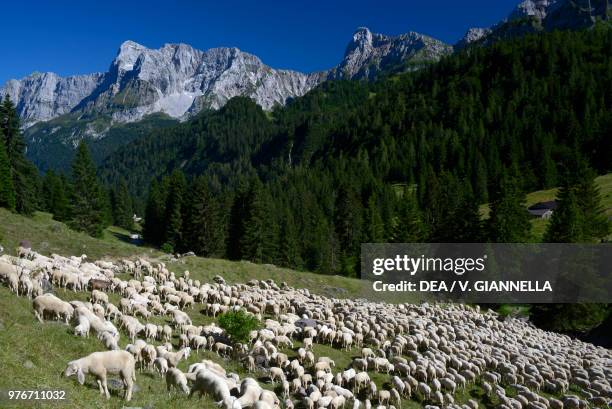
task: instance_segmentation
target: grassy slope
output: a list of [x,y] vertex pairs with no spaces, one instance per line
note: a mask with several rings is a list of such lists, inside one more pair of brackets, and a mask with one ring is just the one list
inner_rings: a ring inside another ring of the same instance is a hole
[[[99,341],[94,338],[83,339],[73,336],[67,326],[52,322],[38,323],[34,318],[30,301],[13,295],[5,287],[0,286],[0,385],[0,391],[11,389],[61,389],[67,391],[68,402],[58,403],[45,403],[45,407],[79,408],[100,407],[123,408],[122,400],[114,397],[107,403],[101,398],[88,377],[88,387],[81,387],[72,379],[66,379],[59,376],[68,361],[102,349]],[[38,212],[30,219],[0,209],[0,242],[8,253],[12,253],[21,240],[28,240],[34,249],[44,254],[78,255],[85,253],[92,259],[141,255],[168,261],[168,256],[150,248],[137,247],[127,242],[127,232],[114,227],[107,229],[102,239],[94,239],[84,234],[72,231],[63,224],[53,220],[49,214]],[[335,276],[326,276],[280,268],[269,265],[258,265],[248,262],[233,262],[225,260],[190,257],[167,263],[171,269],[179,274],[188,269],[192,278],[207,280],[220,273],[230,282],[245,282],[252,278],[273,279],[287,282],[292,286],[308,288],[319,293],[340,296],[356,296],[359,290],[358,280]],[[137,385],[141,390],[135,393],[131,406],[166,408],[201,407],[214,407],[209,399],[188,403],[183,396],[167,396],[163,379],[145,373],[137,375]],[[344,353],[325,346],[315,346],[316,355],[329,354],[344,365],[351,358]],[[59,290],[57,295],[66,300],[87,299],[87,293],[66,292]],[[179,365],[184,371],[189,364],[206,357],[222,362],[214,353],[206,352],[191,357],[187,364]],[[201,314],[197,309],[190,312],[195,325],[211,323],[212,319]],[[15,405],[0,398],[0,407],[37,407],[37,405],[22,402]],[[244,376],[243,370],[233,362],[225,361],[223,366]],[[118,303],[119,295],[111,294],[111,302]],[[165,318],[155,317],[152,322],[162,324]],[[123,336],[119,346],[124,347],[128,340]]]
[[[101,344],[95,338],[83,339],[73,336],[67,326],[51,322],[39,323],[34,319],[30,301],[13,295],[4,287],[0,287],[0,393],[10,389],[57,389],[66,390],[68,401],[59,403],[13,403],[0,399],[0,408],[47,407],[76,408],[123,408],[123,402],[115,393],[109,402],[102,399],[89,376],[85,387],[78,385],[74,379],[64,379],[60,375],[68,361],[101,349]],[[85,253],[92,259],[141,255],[169,261],[167,256],[153,249],[133,246],[127,242],[127,232],[116,228],[107,229],[102,239],[94,239],[71,230],[61,223],[54,221],[49,214],[38,213],[32,218],[25,218],[0,209],[0,243],[11,253],[21,240],[28,240],[34,249],[45,254],[77,255]],[[314,292],[335,296],[360,296],[359,280],[294,271],[274,266],[195,257],[189,257],[168,263],[170,269],[178,273],[188,269],[193,278],[207,280],[220,273],[230,282],[245,282],[252,278],[272,278],[278,281],[286,281],[289,285],[308,288]],[[163,379],[143,372],[137,375],[138,390],[128,406],[164,408],[215,408],[210,399],[188,401],[185,396],[167,395]],[[327,355],[336,361],[338,368],[345,367],[357,351],[344,352],[324,345],[315,345],[315,356]],[[187,363],[179,365],[184,371],[189,364],[205,357],[221,362],[230,371],[236,371],[242,376],[247,374],[233,362],[225,361],[213,354],[205,352],[196,357],[194,353]],[[482,390],[475,385],[455,397],[459,404],[475,397],[487,407],[493,407],[495,403],[482,398]],[[612,174],[598,179],[608,212],[612,209]],[[532,203],[553,198],[554,191],[532,193],[528,200]],[[196,325],[210,323],[211,319],[194,310],[189,312]],[[60,297],[67,300],[88,298],[86,294],[58,291]],[[390,378],[378,374],[371,374],[373,380],[380,386]],[[404,401],[403,409],[421,407],[416,401]],[[111,294],[111,301],[118,302],[118,295]],[[162,323],[165,319],[157,317],[152,322]],[[123,348],[127,343],[124,335],[120,344]],[[295,352],[285,351],[292,357]]]
[[[595,181],[600,190],[602,198],[602,204],[609,218],[612,217],[612,173],[610,173],[605,175],[597,177]],[[537,191],[527,194],[526,201],[527,207],[539,202],[554,200],[556,196],[558,189],[553,189]],[[532,232],[534,237],[534,241],[540,241],[544,234],[548,221],[543,219],[532,219]],[[480,207],[481,214],[487,219],[490,212],[489,205],[485,204]]]
[[271,265],[259,265],[245,261],[236,262],[220,259],[212,259],[197,257],[187,257],[172,262],[168,255],[147,247],[137,247],[129,243],[128,233],[120,228],[112,227],[106,230],[102,239],[94,239],[83,233],[75,232],[62,223],[56,221],[47,213],[38,212],[31,218],[25,218],[0,208],[0,242],[8,252],[13,253],[21,240],[29,241],[33,249],[47,255],[54,253],[65,255],[79,255],[85,253],[90,259],[127,257],[141,255],[166,261],[169,267],[178,273],[188,269],[194,279],[208,280],[220,273],[230,282],[245,282],[252,278],[263,279],[272,278],[278,282],[285,281],[291,286],[310,289],[321,294],[340,296],[357,296],[360,289],[359,280],[336,276],[323,275],[296,271]]

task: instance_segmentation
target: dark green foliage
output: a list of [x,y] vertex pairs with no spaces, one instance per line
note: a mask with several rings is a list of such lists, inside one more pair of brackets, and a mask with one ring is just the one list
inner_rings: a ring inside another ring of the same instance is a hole
[[490,216],[487,222],[490,241],[500,243],[519,243],[528,242],[530,235],[531,225],[525,202],[525,193],[521,191],[517,178],[507,176],[502,179],[490,205]]
[[14,187],[11,172],[11,168],[5,146],[4,141],[0,139],[0,206],[11,210],[15,210],[16,203]]
[[48,212],[53,214],[53,216],[56,220],[65,221],[69,219],[70,215],[70,207],[69,198],[71,195],[69,183],[64,175],[58,175],[51,170],[48,171],[43,179],[42,186],[43,198],[43,209]]
[[[329,273],[355,274],[359,267],[359,243],[373,241],[524,241],[530,236],[521,192],[558,185],[563,164],[578,151],[599,174],[609,171],[612,100],[611,31],[598,29],[584,32],[554,32],[466,50],[416,72],[393,76],[374,83],[341,81],[325,82],[311,92],[268,114],[247,98],[233,98],[222,110],[205,112],[186,124],[153,132],[112,154],[100,171],[106,180],[116,183],[119,175],[127,177],[127,183],[143,209],[144,187],[157,180],[148,196],[145,238],[158,246],[169,240],[167,230],[173,230],[170,243],[186,251],[191,245],[185,221],[189,208],[169,211],[166,207],[172,201],[166,176],[179,167],[189,179],[201,176],[207,180],[209,195],[218,203],[220,232],[225,245],[218,254],[233,259],[249,259]],[[479,213],[479,204],[492,201],[492,219],[483,227]],[[417,185],[416,194],[407,200],[395,187]],[[516,185],[502,189],[506,175],[515,175]],[[596,235],[597,222],[583,222]],[[209,217],[199,217],[203,224]]]
[[278,242],[278,225],[274,213],[274,204],[268,192],[264,190],[259,180],[255,180],[251,185],[248,197],[243,229],[244,233],[241,238],[240,243],[241,258],[259,263],[272,263],[277,260]]
[[531,307],[531,317],[536,325],[542,328],[558,332],[571,333],[575,334],[586,333],[604,322],[611,312],[609,304],[538,304]]
[[398,206],[397,215],[392,227],[391,240],[396,243],[419,243],[427,240],[427,229],[423,219],[422,213],[418,206],[414,193],[407,189],[403,192],[402,198]]
[[143,238],[150,243],[157,245],[161,245],[164,237],[164,233],[165,225],[164,221],[165,211],[165,204],[167,192],[167,179],[159,183],[155,180],[153,180],[150,186],[148,198],[145,211],[145,216],[143,230]]
[[176,251],[181,249],[183,229],[183,217],[186,200],[187,186],[184,174],[179,170],[175,170],[170,177],[168,183],[168,189],[166,197],[165,212],[163,220],[159,221],[164,223],[165,227],[163,242],[170,245]]
[[38,193],[39,183],[38,170],[25,158],[25,144],[20,129],[20,121],[14,105],[7,94],[0,105],[0,132],[10,167],[15,198],[15,210],[20,213],[30,215],[38,206]]
[[123,228],[129,230],[133,228],[133,209],[132,200],[129,192],[125,180],[121,179],[117,188],[112,190],[111,191],[111,200],[113,223],[115,225]]
[[598,242],[607,237],[610,231],[610,225],[601,203],[601,196],[594,182],[595,175],[581,157],[575,156],[569,162],[564,174],[561,187],[557,196],[558,206],[554,212],[550,223],[545,234],[544,240],[548,242],[569,243]]
[[282,217],[279,235],[279,245],[278,264],[282,266],[298,269],[302,269],[303,261],[300,253],[301,247],[299,241],[294,218],[290,211],[285,207]]
[[249,335],[251,331],[258,330],[261,326],[260,321],[253,315],[242,309],[232,310],[219,315],[217,319],[219,326],[224,329],[231,338],[234,343],[246,343],[250,340]]
[[203,177],[199,177],[194,180],[190,186],[185,209],[184,224],[184,247],[197,254],[208,257],[223,255],[224,234],[220,212],[219,205],[211,193],[207,179]]
[[72,182],[73,188],[71,198],[70,226],[76,230],[83,231],[94,237],[100,237],[106,225],[105,221],[107,208],[107,196],[97,180],[95,167],[86,144],[83,141],[78,147],[72,167]]

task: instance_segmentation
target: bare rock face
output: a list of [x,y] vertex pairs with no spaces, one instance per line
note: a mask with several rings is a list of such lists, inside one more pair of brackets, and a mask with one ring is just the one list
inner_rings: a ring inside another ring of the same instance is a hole
[[466,33],[462,39],[455,45],[455,49],[462,49],[469,45],[477,42],[484,38],[491,33],[491,29],[487,28],[470,28]]
[[234,48],[217,48],[201,51],[184,44],[168,44],[157,50],[152,50],[131,41],[123,43],[102,84],[94,93],[79,104],[78,109],[112,113],[113,119],[119,122],[135,121],[150,113],[163,112],[172,117],[181,118],[197,112],[203,108],[220,108],[226,101],[235,96],[249,96],[265,109],[284,104],[288,98],[302,95],[320,82],[321,74],[307,74],[286,70],[276,70],[263,64],[259,58]]
[[9,96],[16,104],[24,126],[28,126],[42,120],[48,120],[69,112],[84,98],[90,94],[100,84],[104,74],[97,73],[85,75],[80,75],[63,78],[53,73],[34,73],[20,80],[9,80],[0,91],[0,97]]
[[16,103],[24,128],[70,113],[104,114],[116,123],[137,121],[152,113],[164,113],[174,118],[185,119],[205,108],[218,109],[234,96],[248,96],[266,110],[286,103],[289,99],[301,96],[324,80],[345,78],[372,79],[380,72],[393,65],[413,62],[415,67],[425,62],[435,60],[452,50],[449,46],[433,38],[412,32],[393,37],[372,33],[366,28],[359,28],[348,46],[343,60],[338,66],[328,71],[307,74],[295,71],[274,69],[264,64],[258,57],[235,48],[215,48],[202,51],[185,44],[167,44],[159,49],[150,49],[132,41],[125,41],[120,47],[107,72],[62,78],[53,73],[35,73],[20,80],[9,80],[0,91],[0,96],[9,95]]
[[343,61],[335,69],[331,70],[329,77],[335,79],[372,79],[382,71],[396,65],[403,64],[408,65],[412,63],[416,69],[424,63],[438,60],[442,56],[452,52],[452,48],[446,44],[431,37],[414,32],[410,32],[394,37],[370,32],[368,28],[362,27],[355,32],[351,41],[347,47]]
[[534,17],[542,21],[547,15],[547,9],[552,3],[556,3],[556,0],[524,0],[520,2],[510,14],[508,18],[510,20],[518,19],[526,17]]
[[201,51],[184,44],[168,44],[157,50],[149,49],[132,41],[126,41],[121,46],[116,57],[111,64],[108,72],[62,78],[53,73],[35,73],[20,80],[9,80],[0,91],[0,96],[7,94],[16,102],[18,111],[26,128],[40,121],[45,121],[70,112],[102,113],[111,115],[115,122],[129,122],[136,121],[151,113],[163,112],[174,118],[182,118],[196,113],[203,108],[219,108],[234,96],[249,96],[265,109],[284,104],[290,98],[302,95],[326,78],[323,73],[305,74],[288,70],[276,70],[262,63],[258,57],[241,51],[236,48],[217,48]]
[[485,45],[501,40],[544,31],[563,30],[572,30],[588,28],[593,26],[597,20],[607,20],[612,13],[612,6],[608,0],[522,0],[511,12],[506,19],[487,29],[470,29],[463,38],[455,45],[455,49],[460,49],[475,42]]

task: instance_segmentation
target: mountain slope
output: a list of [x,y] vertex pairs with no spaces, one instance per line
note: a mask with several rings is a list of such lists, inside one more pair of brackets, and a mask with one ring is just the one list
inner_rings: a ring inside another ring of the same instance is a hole
[[452,47],[436,39],[418,33],[412,32],[393,37],[370,32],[367,28],[361,27],[354,34],[346,49],[344,59],[337,67],[330,71],[329,79],[375,79],[381,71],[386,71],[400,65],[407,67],[417,68],[427,63],[433,62],[452,52]]
[[470,44],[477,44],[486,45],[501,40],[538,32],[560,30],[577,30],[591,28],[600,21],[609,21],[612,15],[612,7],[607,0],[522,0],[510,13],[506,19],[489,28],[470,28],[462,39],[455,45],[455,49],[461,49]]
[[[206,173],[226,187],[240,175],[258,173],[264,178],[283,178],[293,170],[332,166],[333,161],[363,161],[378,181],[418,181],[418,175],[431,169],[437,172],[451,169],[479,185],[473,187],[484,195],[505,165],[520,167],[530,188],[534,190],[551,184],[557,172],[557,165],[570,150],[576,137],[593,165],[600,172],[609,171],[610,144],[606,137],[610,124],[610,59],[607,50],[612,40],[612,29],[589,32],[572,32],[535,35],[451,56],[424,70],[393,77],[376,83],[339,81],[325,83],[282,109],[275,110],[268,121],[264,112],[246,101],[235,101],[226,109],[210,113],[178,127],[159,131],[133,142],[107,158],[101,169],[102,175],[111,183],[125,176],[134,193],[142,198],[148,181],[180,168],[190,175]],[[234,150],[219,149],[219,140],[230,140]],[[261,137],[254,137],[252,122],[256,119]],[[358,165],[345,172],[358,172]]]
[[[7,94],[15,101],[23,121],[29,156],[42,171],[51,168],[66,169],[75,148],[82,139],[92,143],[94,157],[103,158],[96,146],[105,145],[104,153],[109,153],[133,139],[130,132],[123,138],[108,139],[108,135],[116,135],[127,128],[120,125],[129,122],[137,122],[153,114],[161,114],[179,120],[185,120],[207,109],[219,109],[230,99],[237,96],[249,97],[265,110],[270,110],[304,94],[322,82],[331,79],[373,79],[398,67],[413,69],[438,59],[451,51],[450,47],[433,38],[412,32],[395,37],[372,33],[366,28],[360,28],[354,35],[340,64],[329,71],[306,74],[289,70],[277,70],[266,65],[257,57],[234,48],[215,48],[202,51],[185,44],[167,44],[155,51],[132,41],[123,42],[107,72],[87,75],[62,78],[53,73],[33,74],[20,80],[10,80],[0,91],[0,97]],[[151,122],[145,120],[139,133],[148,132]],[[136,130],[140,125],[135,125],[129,129]]]
[[9,95],[16,105],[24,127],[28,127],[39,121],[45,121],[70,112],[81,101],[95,90],[103,80],[104,74],[98,73],[73,76],[62,78],[53,73],[35,73],[20,80],[9,80],[0,91],[0,96]]
[[15,102],[26,127],[39,121],[51,119],[70,112],[107,114],[116,122],[132,122],[152,113],[162,112],[176,119],[193,114],[204,108],[219,108],[229,99],[238,95],[251,97],[265,109],[284,104],[288,98],[302,95],[323,79],[323,73],[304,74],[288,70],[276,70],[262,63],[258,57],[234,48],[217,48],[201,51],[185,44],[167,44],[156,50],[147,48],[132,41],[125,41],[120,48],[107,73],[61,78],[52,73],[34,74],[21,80],[10,80],[0,92],[0,96],[7,93]]

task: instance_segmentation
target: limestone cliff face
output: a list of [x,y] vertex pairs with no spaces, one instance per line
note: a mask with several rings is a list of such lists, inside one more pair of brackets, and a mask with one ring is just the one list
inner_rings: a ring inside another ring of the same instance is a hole
[[16,103],[25,129],[40,121],[46,121],[68,113],[102,114],[111,117],[113,122],[135,122],[152,113],[164,113],[175,118],[184,119],[206,108],[218,109],[234,96],[249,96],[266,110],[286,103],[289,99],[301,96],[326,79],[372,78],[391,65],[412,62],[416,65],[437,59],[451,50],[449,46],[430,37],[412,32],[393,37],[372,33],[366,28],[360,28],[354,35],[340,64],[327,71],[311,73],[274,69],[264,64],[258,57],[235,48],[215,48],[202,51],[185,44],[167,44],[158,49],[150,49],[132,41],[125,41],[120,47],[107,72],[62,78],[53,73],[35,73],[20,80],[9,80],[0,91],[0,96],[9,95]]
[[359,28],[354,34],[352,40],[347,46],[343,60],[336,68],[330,71],[329,77],[336,79],[373,79],[380,72],[399,64],[417,67],[427,62],[436,61],[442,56],[452,52],[452,47],[440,41],[428,36],[413,32],[409,32],[395,37],[370,32],[368,28]]
[[477,43],[485,45],[504,39],[542,31],[565,30],[574,30],[592,27],[598,19],[603,20],[609,19],[612,14],[612,5],[606,0],[522,0],[509,14],[506,19],[486,29],[469,29],[464,37],[455,45],[455,49],[461,49],[472,43]]
[[20,80],[9,80],[0,91],[1,98],[8,94],[16,104],[24,126],[28,126],[36,122],[48,120],[69,112],[81,101],[90,94],[100,83],[104,75],[99,73],[62,78],[53,73],[34,73]]

